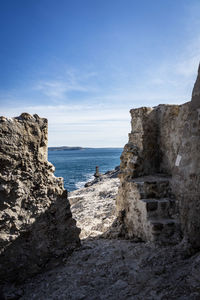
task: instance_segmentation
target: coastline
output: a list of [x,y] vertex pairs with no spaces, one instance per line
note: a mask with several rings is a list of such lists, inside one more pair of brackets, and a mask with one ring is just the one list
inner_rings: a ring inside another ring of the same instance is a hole
[[84,187],[68,193],[68,197],[71,207],[72,214],[77,223],[77,226],[81,229],[80,238],[81,239],[91,238],[95,237],[100,236],[109,230],[116,218],[115,213],[115,203],[117,195],[119,184],[118,174],[119,172],[119,167],[116,167],[114,170],[108,171],[104,174],[102,174],[98,177],[89,182],[85,183]]
[[94,179],[93,174],[94,176],[96,166],[99,166],[100,173],[104,173],[115,168],[120,162],[120,156],[122,152],[122,148],[105,149],[100,148],[92,149],[65,151],[48,151],[48,159],[55,167],[55,176],[64,178],[64,185],[67,190],[70,191],[76,190],[84,187],[85,183]]

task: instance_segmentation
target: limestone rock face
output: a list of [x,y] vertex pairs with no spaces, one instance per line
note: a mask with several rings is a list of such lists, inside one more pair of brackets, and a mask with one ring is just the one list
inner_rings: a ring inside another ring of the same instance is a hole
[[192,92],[192,102],[194,102],[195,98],[196,97],[200,96],[200,64],[199,66],[197,78]]
[[10,119],[4,117],[0,117],[0,281],[12,280],[19,281],[37,273],[53,264],[57,264],[62,258],[70,253],[79,243],[79,234],[80,230],[76,227],[76,224],[72,217],[66,191],[63,186],[63,179],[54,177],[54,168],[52,164],[47,161],[47,120],[41,118],[36,115],[32,116],[24,112],[20,117]]
[[81,229],[80,240],[105,235],[110,231],[110,228],[115,220],[115,203],[118,190],[119,183],[119,179],[117,177],[118,169],[114,169],[116,170],[106,172],[106,174],[101,174],[100,177],[95,178],[94,180],[85,184],[85,187],[71,192],[69,194],[69,200],[71,205],[71,209],[73,216],[76,220],[78,225]]
[[177,156],[181,143],[182,132],[188,113],[189,103],[180,106],[176,105],[162,105],[152,108],[148,108],[144,107],[131,110],[132,123],[132,130],[129,136],[129,142],[124,148],[121,158],[120,186],[117,201],[117,209],[120,216],[122,211],[124,215],[123,220],[127,229],[127,233],[129,237],[138,237],[144,240],[157,240],[165,242],[175,242],[179,240],[180,234],[179,225],[178,203],[175,198],[174,192],[172,189],[172,176]]
[[187,118],[183,127],[183,131],[181,137],[181,143],[178,154],[180,162],[178,166],[174,170],[174,183],[174,189],[176,193],[176,196],[179,201],[181,222],[185,238],[188,239],[193,248],[200,248],[200,176],[200,69],[199,67],[198,75],[193,91],[188,113]]
[[162,105],[152,108],[143,107],[131,110],[132,123],[132,130],[129,136],[128,144],[125,145],[121,158],[120,173],[120,184],[117,202],[117,209],[119,218],[124,222],[128,237],[134,237],[135,236],[147,241],[152,240],[158,240],[166,243],[179,241],[182,235],[189,241],[192,248],[200,248],[200,147],[200,67],[198,75],[193,91],[191,101],[182,105]]

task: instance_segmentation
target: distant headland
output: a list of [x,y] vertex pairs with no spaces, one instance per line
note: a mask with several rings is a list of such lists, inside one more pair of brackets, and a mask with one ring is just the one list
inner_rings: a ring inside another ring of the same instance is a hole
[[63,151],[74,150],[83,150],[87,148],[79,147],[75,147],[65,146],[61,146],[59,147],[48,147],[48,150],[51,151],[62,151],[65,150]]
[[103,147],[99,148],[87,147],[71,146],[73,147],[67,146],[61,146],[57,147],[48,147],[48,150],[51,151],[62,151],[75,150],[79,150],[94,149],[124,149],[121,147],[105,147],[101,148]]

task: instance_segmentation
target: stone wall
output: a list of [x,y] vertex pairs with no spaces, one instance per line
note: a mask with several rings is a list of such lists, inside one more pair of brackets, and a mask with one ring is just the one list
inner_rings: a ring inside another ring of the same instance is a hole
[[[181,105],[162,105],[152,108],[143,107],[138,109],[131,109],[131,120],[132,129],[129,138],[128,144],[125,145],[121,158],[120,173],[120,185],[117,202],[117,211],[120,218],[123,214],[123,221],[125,224],[128,236],[137,236],[144,240],[154,240],[158,238],[166,241],[175,236],[174,240],[178,241],[181,236],[180,231],[187,238],[194,247],[200,247],[200,223],[199,219],[200,207],[199,197],[200,193],[200,93],[200,75],[199,73],[193,92],[192,101]],[[160,182],[166,182],[163,193],[159,194],[159,188]],[[140,190],[147,186],[149,190],[145,194]],[[174,230],[169,230],[170,225]],[[158,224],[156,230],[154,224]]]
[[194,249],[200,249],[200,177],[200,68],[199,66],[198,76],[193,91],[186,120],[183,127],[181,138],[181,142],[178,154],[179,156],[179,162],[174,169],[173,176],[173,189],[179,202],[180,219],[185,239],[187,239]]
[[159,173],[164,173],[171,174],[174,167],[176,158],[181,142],[183,126],[184,126],[188,113],[189,107],[189,102],[182,105],[162,105],[152,108],[143,107],[138,109],[133,109],[130,111],[131,115],[131,123],[132,129],[129,135],[129,145],[132,145],[137,148],[137,159],[139,159],[138,163],[134,164],[135,170],[137,176],[150,174],[158,172]]
[[19,281],[37,273],[44,269],[57,264],[70,254],[73,249],[79,244],[79,230],[76,226],[75,222],[72,217],[66,191],[63,186],[63,179],[54,177],[54,168],[52,164],[47,161],[47,120],[40,118],[36,115],[32,116],[24,112],[20,117],[9,119],[11,118],[0,117],[0,280],[5,281],[10,280]]
[[189,102],[182,105],[159,105],[157,109],[158,121],[158,132],[159,130],[157,145],[158,143],[158,148],[160,153],[159,172],[163,172],[172,175],[174,169],[175,163],[177,156],[181,143],[183,126],[184,126],[188,113],[189,106]]

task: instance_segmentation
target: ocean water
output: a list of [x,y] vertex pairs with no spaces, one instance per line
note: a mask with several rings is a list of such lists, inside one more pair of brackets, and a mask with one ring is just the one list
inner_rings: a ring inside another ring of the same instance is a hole
[[70,191],[83,187],[85,183],[93,179],[94,179],[94,175],[96,166],[99,166],[100,173],[104,173],[109,170],[113,169],[120,164],[120,156],[122,152],[123,148],[89,148],[91,149],[59,151],[61,150],[52,151],[48,151],[48,159],[56,168],[55,172],[55,176],[64,178],[64,185],[67,190]]

